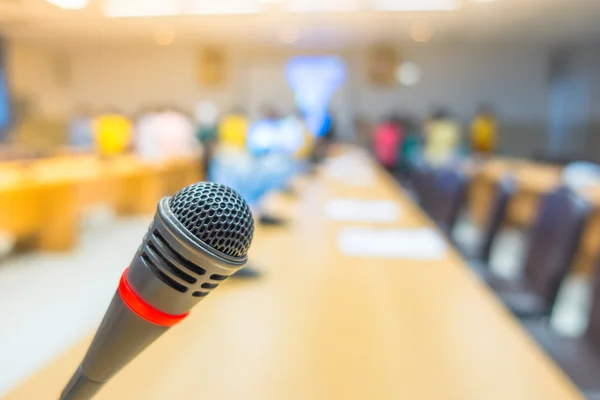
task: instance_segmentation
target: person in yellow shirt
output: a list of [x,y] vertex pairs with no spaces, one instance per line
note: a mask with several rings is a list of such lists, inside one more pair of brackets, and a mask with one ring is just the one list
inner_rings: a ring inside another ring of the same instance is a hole
[[234,109],[230,114],[224,116],[220,122],[218,130],[218,139],[219,145],[234,148],[238,150],[246,150],[246,138],[249,125],[248,120],[241,111]]
[[210,180],[226,184],[244,195],[243,187],[248,181],[247,173],[252,169],[252,159],[247,150],[247,133],[249,125],[248,120],[241,110],[235,108],[231,112],[222,117],[218,125],[215,144],[214,151],[208,166],[208,176]]
[[456,160],[459,154],[459,149],[461,138],[460,125],[453,119],[448,111],[441,109],[434,112],[431,118],[424,124],[425,138],[425,143],[423,155],[424,159],[432,166],[439,167],[450,164]]
[[97,150],[100,155],[105,156],[113,156],[123,153],[129,149],[132,139],[133,133],[133,129],[131,121],[123,115],[116,113],[108,113],[97,116],[93,122],[93,128]]
[[490,153],[494,151],[496,144],[497,126],[494,114],[490,107],[482,106],[473,120],[470,127],[470,139],[472,151],[478,153]]
[[310,156],[312,152],[315,139],[308,129],[304,126],[303,133],[302,131],[303,139],[302,145],[295,153],[295,158],[299,160],[307,160]]

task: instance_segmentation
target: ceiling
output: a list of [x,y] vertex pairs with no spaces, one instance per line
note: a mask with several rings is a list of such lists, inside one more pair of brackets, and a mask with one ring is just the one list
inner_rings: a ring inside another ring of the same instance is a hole
[[[92,0],[84,10],[64,10],[41,0],[0,0],[0,30],[5,36],[52,42],[122,42],[152,40],[157,31],[172,30],[177,41],[201,41],[211,43],[260,44],[288,46],[332,46],[339,47],[380,42],[411,42],[411,24],[427,24],[433,31],[432,42],[464,41],[493,42],[529,41],[565,44],[600,41],[600,0],[504,0],[488,1],[462,0],[462,7],[456,10],[419,12],[409,11],[374,11],[366,3],[380,0],[319,0],[320,4],[329,1],[339,5],[346,1],[363,3],[363,10],[347,12],[311,12],[297,13],[285,11],[289,0],[261,5],[263,11],[253,14],[227,15],[185,15],[158,17],[108,18],[103,14],[101,0]],[[170,1],[166,0],[138,0],[143,1]],[[234,0],[249,2],[261,0]]]

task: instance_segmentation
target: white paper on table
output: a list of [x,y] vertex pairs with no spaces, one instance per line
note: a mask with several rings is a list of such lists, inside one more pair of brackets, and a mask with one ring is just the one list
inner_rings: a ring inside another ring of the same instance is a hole
[[369,186],[375,181],[375,174],[367,156],[361,152],[353,152],[351,153],[331,158],[327,160],[324,166],[324,172],[328,177],[342,181],[347,184],[358,186]]
[[364,200],[353,198],[332,198],[325,203],[325,214],[330,220],[349,222],[354,222],[391,223],[397,221],[401,210],[397,203],[389,200]]
[[408,229],[387,229],[352,227],[344,227],[338,235],[338,247],[341,252],[349,256],[389,258],[420,260],[439,260],[445,255],[447,248],[447,243],[438,231],[430,228]]

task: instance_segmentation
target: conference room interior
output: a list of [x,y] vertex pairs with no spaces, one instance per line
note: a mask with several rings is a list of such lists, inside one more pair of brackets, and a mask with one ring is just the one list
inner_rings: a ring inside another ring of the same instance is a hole
[[[199,0],[0,0],[0,398],[9,400],[56,399],[78,367],[106,311],[155,216],[160,201],[197,182],[212,181],[234,188],[253,211],[254,231],[245,269],[206,284],[200,304],[104,384],[94,399],[600,399],[600,137],[600,5],[591,0]],[[187,273],[170,260],[166,279],[185,284]],[[203,198],[192,209],[216,200]]]

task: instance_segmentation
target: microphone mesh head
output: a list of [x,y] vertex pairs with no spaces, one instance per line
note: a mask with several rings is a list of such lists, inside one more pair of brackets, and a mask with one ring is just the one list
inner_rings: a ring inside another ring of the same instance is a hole
[[250,208],[241,196],[236,192],[224,185],[212,182],[201,182],[186,187],[174,195],[169,201],[170,208],[176,217],[190,233],[209,246],[227,255],[234,257],[245,257],[248,251],[254,234],[254,222]]

